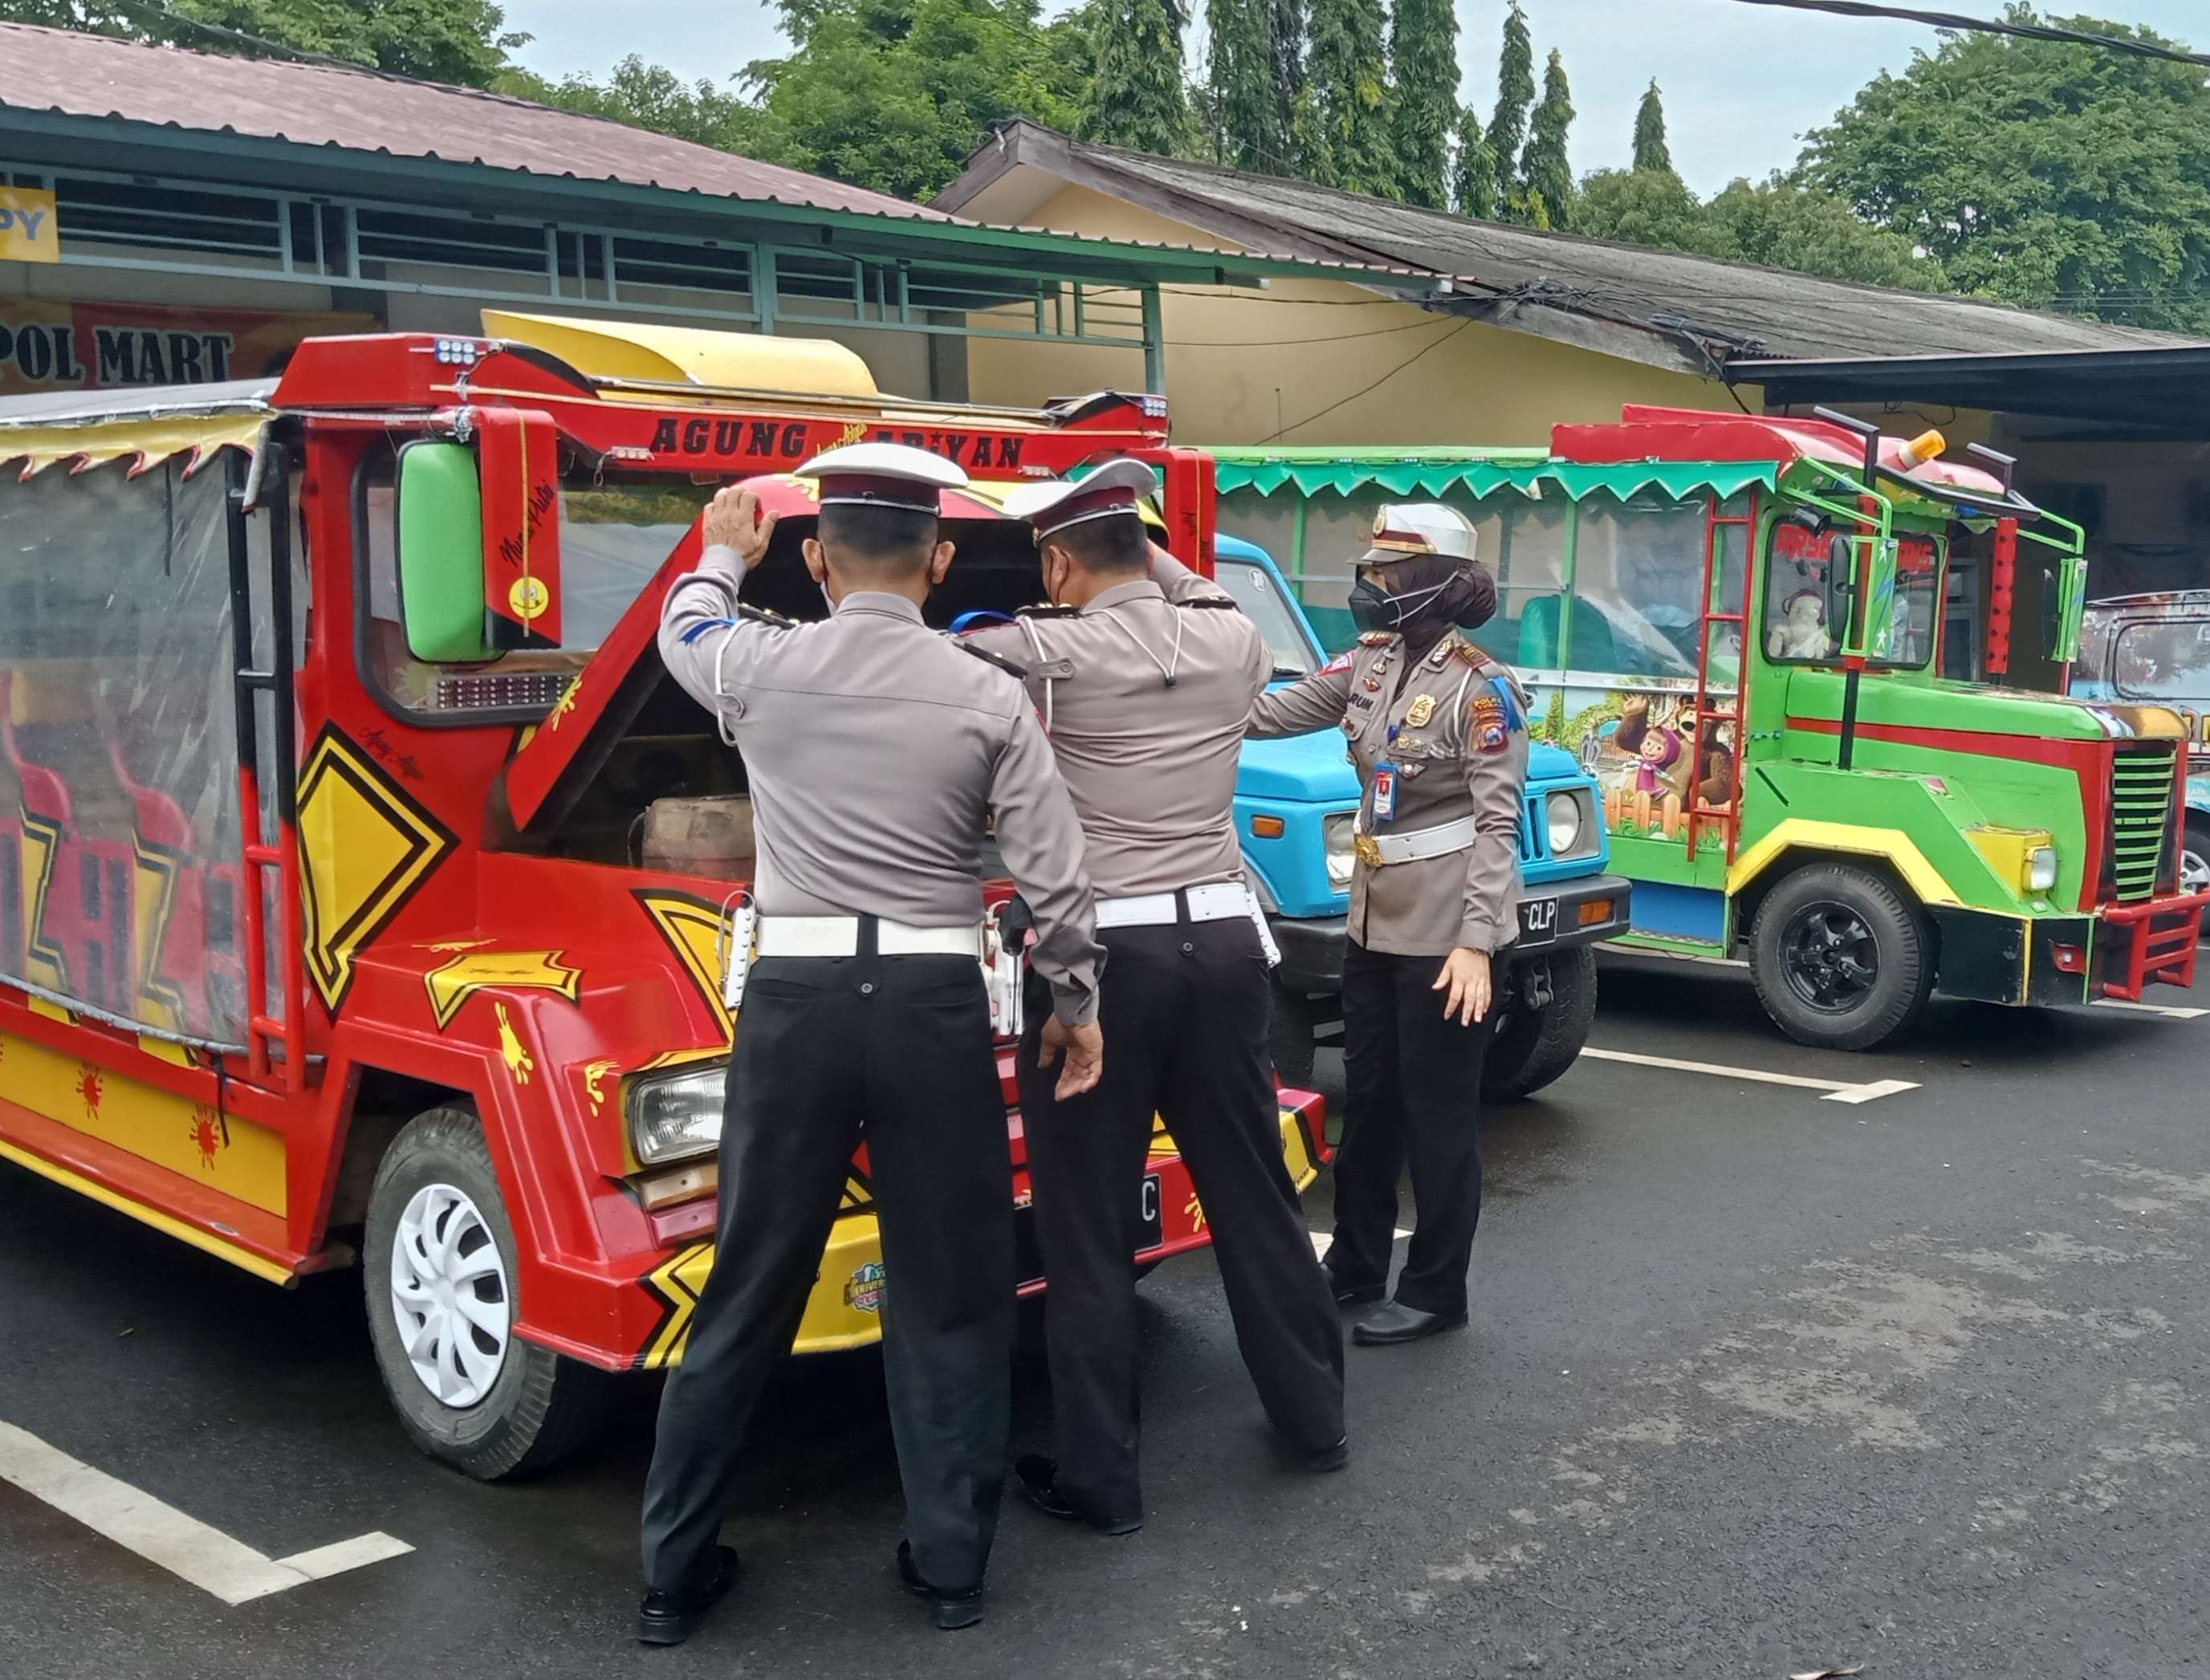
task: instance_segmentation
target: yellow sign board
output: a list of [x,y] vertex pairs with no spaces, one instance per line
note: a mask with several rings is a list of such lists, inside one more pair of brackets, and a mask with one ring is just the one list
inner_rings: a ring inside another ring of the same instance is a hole
[[57,263],[60,257],[55,194],[50,190],[14,187],[0,183],[0,259],[31,263]]

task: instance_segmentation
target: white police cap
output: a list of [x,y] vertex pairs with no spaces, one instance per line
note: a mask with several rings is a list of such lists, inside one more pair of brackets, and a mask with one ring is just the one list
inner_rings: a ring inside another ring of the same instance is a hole
[[931,513],[939,512],[939,492],[966,486],[969,476],[958,465],[940,456],[905,444],[867,441],[830,449],[796,468],[797,474],[817,480],[820,505],[870,505]]
[[1444,505],[1430,502],[1384,505],[1375,515],[1369,548],[1356,564],[1366,565],[1386,565],[1421,555],[1440,555],[1470,562],[1476,559],[1476,532],[1466,516]]
[[1154,493],[1157,485],[1150,466],[1126,456],[1106,462],[1075,478],[1041,482],[1024,482],[1011,488],[1004,498],[1004,511],[1009,517],[1030,520],[1039,538],[1078,523],[1120,514],[1138,515],[1138,497]]

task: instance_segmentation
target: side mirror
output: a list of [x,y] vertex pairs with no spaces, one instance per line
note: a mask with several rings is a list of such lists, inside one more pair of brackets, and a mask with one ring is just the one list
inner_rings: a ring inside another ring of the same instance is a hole
[[2057,559],[2050,588],[2044,593],[2047,655],[2053,662],[2068,665],[2078,659],[2084,609],[2087,563],[2083,556],[2070,553]]
[[480,662],[513,649],[559,645],[559,504],[557,430],[549,414],[509,409],[477,410],[475,446],[445,440],[420,440],[402,446],[398,457],[396,506],[401,612],[410,655],[433,662]]
[[396,511],[399,603],[408,650],[414,659],[438,663],[481,662],[497,656],[486,637],[485,577],[481,535],[482,506],[476,455],[463,444],[420,439],[401,447],[397,464]]

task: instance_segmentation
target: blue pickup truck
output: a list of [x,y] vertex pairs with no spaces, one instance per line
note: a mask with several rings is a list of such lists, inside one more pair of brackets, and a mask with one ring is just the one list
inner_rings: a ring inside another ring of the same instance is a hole
[[[1499,1101],[1526,1095],[1562,1075],[1582,1049],[1597,1002],[1595,943],[1627,930],[1631,883],[1607,872],[1608,851],[1593,782],[1563,750],[1538,743],[1531,748],[1519,852],[1525,891],[1519,934],[1495,987],[1502,1017],[1484,1069],[1483,1096]],[[1235,807],[1242,849],[1284,959],[1276,976],[1274,1054],[1280,1079],[1292,1085],[1309,1082],[1317,1036],[1340,1020],[1339,996],[1353,858],[1352,831],[1361,790],[1336,730],[1245,744],[1241,758]],[[1267,636],[1278,681],[1289,682],[1320,668],[1327,656],[1274,562],[1262,548],[1223,533],[1216,540],[1217,577]]]

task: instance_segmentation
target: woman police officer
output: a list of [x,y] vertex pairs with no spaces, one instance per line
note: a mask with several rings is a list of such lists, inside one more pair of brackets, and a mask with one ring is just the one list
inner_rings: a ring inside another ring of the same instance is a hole
[[1482,1197],[1477,1109],[1482,1061],[1492,1034],[1492,958],[1517,934],[1519,841],[1527,756],[1526,700],[1513,677],[1460,632],[1493,616],[1495,585],[1475,560],[1475,532],[1463,515],[1435,503],[1383,507],[1349,601],[1362,633],[1353,650],[1310,678],[1259,698],[1248,733],[1271,738],[1340,724],[1362,785],[1343,983],[1348,1112],[1335,1166],[1336,1224],[1325,1261],[1339,1302],[1377,1301],[1386,1293],[1397,1213],[1398,1172],[1408,1158],[1418,1218],[1392,1301],[1352,1331],[1365,1346],[1410,1341],[1467,1324],[1467,1273]]

